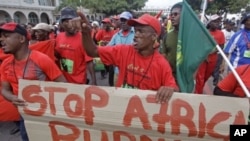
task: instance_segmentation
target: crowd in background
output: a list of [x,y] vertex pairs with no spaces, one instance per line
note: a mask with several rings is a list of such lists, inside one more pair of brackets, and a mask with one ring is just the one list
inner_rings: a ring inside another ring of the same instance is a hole
[[[178,84],[176,81],[176,50],[182,4],[178,3],[172,7],[171,12],[166,18],[159,18],[159,15],[153,16],[145,14],[137,18],[132,15],[129,11],[125,11],[115,16],[105,18],[100,21],[85,21],[92,26],[82,27],[80,30],[72,26],[72,20],[78,16],[75,10],[67,6],[61,10],[61,15],[60,22],[49,25],[46,23],[39,23],[35,25],[31,23],[26,24],[6,23],[1,23],[0,27],[1,37],[1,46],[0,53],[1,69],[0,73],[1,77],[0,116],[0,133],[1,139],[11,139],[13,136],[20,137],[15,140],[28,141],[23,120],[20,116],[15,106],[25,106],[25,101],[18,98],[18,79],[40,80],[83,84],[98,85],[99,78],[96,78],[95,59],[100,59],[104,65],[100,72],[102,80],[108,77],[110,86],[139,89],[148,89],[157,91],[155,99],[159,102],[165,102],[169,100],[174,91],[179,91]],[[211,15],[205,25],[211,35],[228,56],[231,63],[239,74],[247,87],[250,88],[250,80],[248,79],[250,74],[249,66],[250,60],[250,14],[245,14],[240,23],[241,29],[233,19],[224,19],[218,15]],[[213,83],[215,87],[214,94],[218,95],[240,97],[247,97],[229,69],[226,76],[221,77],[227,67],[220,54],[217,50],[213,50],[199,67],[195,76],[196,84],[193,93],[202,94],[205,83],[213,75]],[[89,73],[90,78],[87,78],[87,73]],[[83,21],[86,20],[82,15]]]

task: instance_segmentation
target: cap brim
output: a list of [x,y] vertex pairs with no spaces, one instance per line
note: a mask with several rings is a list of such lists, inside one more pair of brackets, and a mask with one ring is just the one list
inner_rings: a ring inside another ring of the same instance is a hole
[[130,26],[134,26],[139,24],[142,25],[147,25],[149,24],[141,20],[137,19],[130,19],[132,20],[128,20],[127,24]]
[[60,19],[62,20],[67,19],[71,19],[76,18],[76,16],[68,15],[64,15],[66,16],[62,16]]
[[39,28],[34,28],[36,27],[32,28],[32,30],[39,30]]
[[100,23],[106,23],[111,24],[111,22],[109,21],[103,21]]
[[245,16],[241,22],[241,24],[245,24],[246,21],[248,21],[246,20],[250,18],[250,16],[246,16],[246,18]]
[[129,20],[131,18],[124,16],[120,16],[120,20],[121,18]]
[[0,32],[14,32],[14,31],[1,28],[0,27]]
[[36,28],[32,28],[32,30],[43,30],[48,32],[52,29],[46,29]]

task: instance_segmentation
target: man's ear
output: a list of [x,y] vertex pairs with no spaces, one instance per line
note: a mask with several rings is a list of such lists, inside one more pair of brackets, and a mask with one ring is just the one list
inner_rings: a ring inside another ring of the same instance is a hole
[[20,42],[21,43],[27,42],[26,41],[26,37],[22,35],[19,36]]
[[152,40],[155,41],[158,39],[158,36],[155,32],[152,36]]

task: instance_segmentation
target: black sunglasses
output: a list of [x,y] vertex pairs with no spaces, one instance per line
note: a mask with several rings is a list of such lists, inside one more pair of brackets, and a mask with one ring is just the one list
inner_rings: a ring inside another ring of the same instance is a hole
[[174,12],[170,14],[171,18],[173,16],[176,16],[180,14],[178,12]]

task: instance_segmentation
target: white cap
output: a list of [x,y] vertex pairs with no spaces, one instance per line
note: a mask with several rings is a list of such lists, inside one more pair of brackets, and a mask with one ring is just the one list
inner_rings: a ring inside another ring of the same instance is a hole
[[51,26],[45,23],[39,23],[34,27],[31,29],[35,30],[44,30],[50,32],[51,30]]
[[219,15],[215,14],[213,15],[209,18],[209,20],[207,24],[211,23],[210,22],[218,19],[221,18]]
[[94,26],[95,24],[98,28],[99,27],[99,23],[97,21],[93,21],[91,25]]

